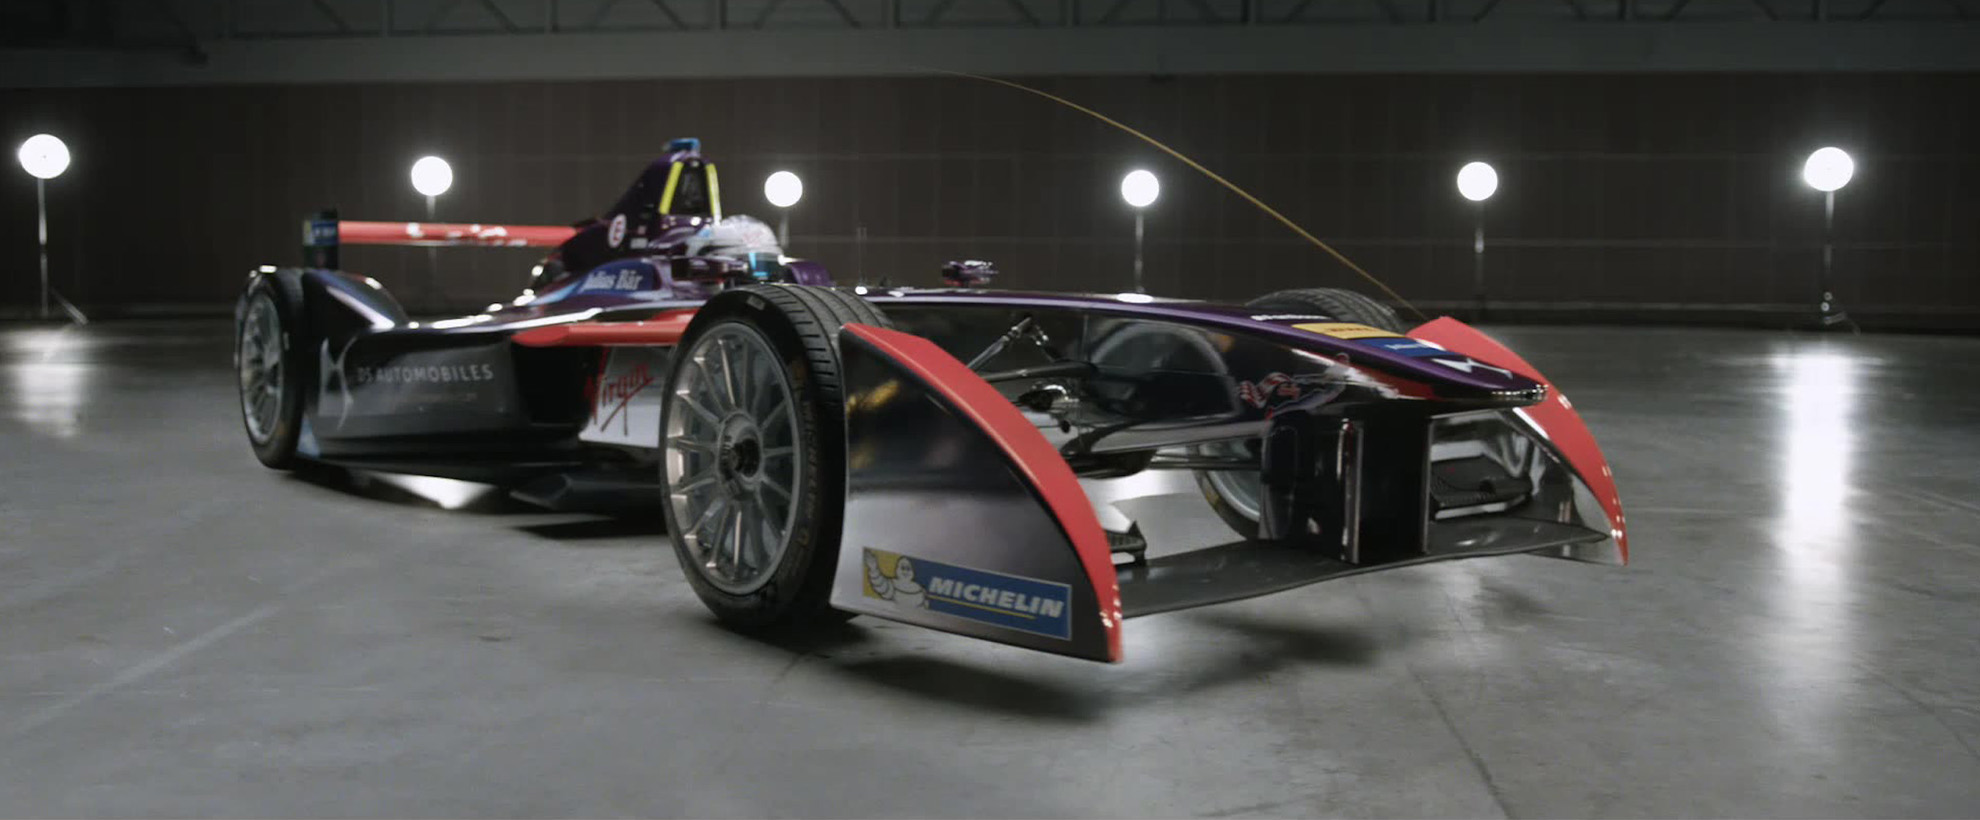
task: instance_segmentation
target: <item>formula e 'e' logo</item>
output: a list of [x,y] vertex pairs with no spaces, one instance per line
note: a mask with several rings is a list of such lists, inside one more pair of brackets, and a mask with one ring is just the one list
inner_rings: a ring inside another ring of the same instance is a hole
[[611,248],[618,248],[624,241],[626,232],[627,220],[625,214],[617,214],[610,223],[607,236],[608,244]]
[[1513,378],[1513,373],[1508,369],[1487,364],[1466,357],[1461,359],[1435,358],[1431,360],[1439,364],[1467,374],[1471,374],[1478,369],[1495,372],[1507,378]]

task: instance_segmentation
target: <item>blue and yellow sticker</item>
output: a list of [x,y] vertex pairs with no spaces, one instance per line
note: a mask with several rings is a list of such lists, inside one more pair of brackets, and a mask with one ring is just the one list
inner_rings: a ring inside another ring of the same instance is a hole
[[896,608],[928,610],[1004,628],[1065,640],[1070,638],[1071,608],[1071,587],[1064,584],[948,564],[866,547],[863,551],[864,575],[863,590],[865,597],[891,602]]
[[1337,338],[1353,340],[1357,339],[1401,336],[1395,333],[1363,324],[1346,322],[1319,322],[1294,324],[1294,328]]
[[1344,322],[1313,322],[1292,325],[1297,329],[1346,340],[1352,340],[1364,345],[1403,355],[1415,357],[1425,357],[1450,353],[1446,349],[1430,343],[1364,324]]

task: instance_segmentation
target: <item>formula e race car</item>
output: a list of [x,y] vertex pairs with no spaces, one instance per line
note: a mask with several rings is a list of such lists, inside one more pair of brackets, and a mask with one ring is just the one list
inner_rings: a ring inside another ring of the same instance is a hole
[[[1407,328],[1383,303],[1342,289],[1285,290],[1239,306],[1121,294],[1007,292],[983,288],[995,268],[977,260],[950,265],[947,289],[835,288],[821,265],[788,257],[762,222],[722,214],[715,168],[692,141],[677,141],[606,214],[569,228],[357,222],[318,217],[307,224],[309,265],[252,272],[237,308],[240,401],[249,440],[261,462],[280,469],[307,462],[487,482],[553,508],[603,494],[664,508],[672,547],[697,595],[724,620],[751,627],[788,626],[859,613],[1074,657],[1118,661],[1123,618],[1263,595],[1355,573],[1453,558],[1521,553],[1621,564],[1628,548],[1616,487],[1599,448],[1569,402],[1519,356],[1451,317]],[[555,247],[516,300],[467,317],[414,322],[375,280],[335,269],[336,247],[353,242]],[[1179,551],[1149,544],[1136,524],[1105,528],[1081,482],[1154,470],[1186,471],[1232,533],[1228,544]]]

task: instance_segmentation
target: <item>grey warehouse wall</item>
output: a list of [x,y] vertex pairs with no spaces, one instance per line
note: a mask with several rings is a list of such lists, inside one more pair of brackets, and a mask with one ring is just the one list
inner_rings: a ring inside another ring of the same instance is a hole
[[[806,197],[793,214],[793,252],[826,261],[844,282],[857,278],[932,285],[944,259],[992,258],[1010,287],[1117,291],[1129,285],[1132,219],[1116,193],[1120,174],[1139,165],[1161,175],[1164,195],[1149,213],[1149,289],[1162,294],[1235,300],[1285,286],[1357,284],[1352,275],[1241,200],[1127,136],[1044,100],[983,83],[951,78],[856,79],[531,82],[0,91],[8,145],[44,129],[69,141],[77,162],[50,190],[56,285],[85,307],[227,304],[250,265],[295,262],[302,215],[334,204],[349,218],[420,219],[424,204],[405,180],[410,161],[427,152],[450,158],[458,180],[439,205],[441,220],[560,224],[601,210],[671,136],[699,136],[722,170],[725,209],[775,218],[760,189],[767,172],[786,167],[804,176]],[[1471,210],[1451,185],[1456,167],[1475,157],[1494,163],[1503,181],[1487,215],[1489,293],[1515,313],[1575,317],[1729,317],[1769,322],[1813,299],[1821,199],[1798,180],[1801,157],[1822,144],[1842,145],[1858,158],[1858,177],[1838,197],[1837,293],[1854,316],[1888,327],[1980,327],[1980,112],[1980,74],[1688,75],[1297,76],[1043,79],[1034,82],[1160,136],[1282,210],[1414,300],[1460,308],[1471,292]],[[516,292],[535,253],[468,249],[439,251],[437,276],[420,249],[347,251],[346,267],[376,276],[418,312],[478,307]],[[34,299],[33,184],[23,173],[0,174],[0,306]]]

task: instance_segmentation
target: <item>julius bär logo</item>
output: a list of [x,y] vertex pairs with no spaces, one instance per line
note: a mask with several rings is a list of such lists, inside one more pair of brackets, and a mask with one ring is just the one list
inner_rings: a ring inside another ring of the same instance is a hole
[[608,270],[589,273],[577,289],[579,293],[601,290],[622,291],[637,291],[643,282],[640,270],[624,270],[612,271]]

